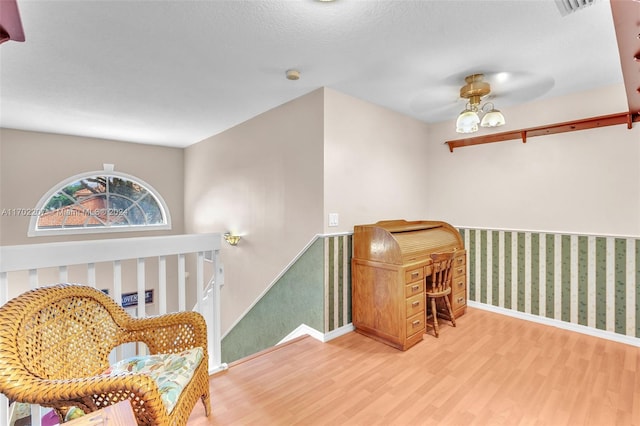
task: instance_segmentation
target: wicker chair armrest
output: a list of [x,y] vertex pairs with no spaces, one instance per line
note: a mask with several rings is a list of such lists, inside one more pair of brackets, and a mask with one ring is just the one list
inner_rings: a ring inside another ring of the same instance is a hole
[[191,311],[185,311],[137,319],[133,319],[124,326],[134,339],[146,343],[151,353],[175,353],[195,347],[202,347],[206,355],[207,347],[207,328],[205,320],[201,314]]
[[[145,401],[155,398],[159,398],[159,391],[156,382],[151,378],[143,374],[136,374],[132,373],[113,376],[95,376],[91,377],[60,380],[41,379],[33,376],[21,380],[14,385],[4,390],[7,397],[17,401],[53,407],[66,406],[71,406],[78,402],[82,405],[92,405],[86,401],[93,400],[101,395],[109,395],[112,399],[111,404],[122,400],[129,399],[133,396]],[[108,405],[109,401],[104,401],[101,405]]]

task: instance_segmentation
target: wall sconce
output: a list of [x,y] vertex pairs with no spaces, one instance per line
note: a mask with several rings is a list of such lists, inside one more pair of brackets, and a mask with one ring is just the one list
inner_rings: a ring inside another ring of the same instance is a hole
[[224,238],[227,242],[229,244],[232,246],[236,246],[240,240],[242,238],[238,235],[233,235],[229,232],[228,232],[223,235]]

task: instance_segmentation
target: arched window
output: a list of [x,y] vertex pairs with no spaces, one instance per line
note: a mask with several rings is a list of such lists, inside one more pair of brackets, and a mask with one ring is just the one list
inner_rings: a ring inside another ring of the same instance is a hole
[[163,199],[149,184],[135,177],[111,170],[105,164],[105,171],[90,172],[68,178],[54,187],[41,198],[32,215],[28,236],[130,231],[171,229],[171,222],[168,209]]

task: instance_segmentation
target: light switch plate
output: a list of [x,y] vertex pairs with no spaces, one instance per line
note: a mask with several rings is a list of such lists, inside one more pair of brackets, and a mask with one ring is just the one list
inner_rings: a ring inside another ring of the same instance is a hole
[[329,216],[329,222],[328,226],[332,227],[334,226],[338,226],[339,222],[339,214],[337,213],[330,213]]

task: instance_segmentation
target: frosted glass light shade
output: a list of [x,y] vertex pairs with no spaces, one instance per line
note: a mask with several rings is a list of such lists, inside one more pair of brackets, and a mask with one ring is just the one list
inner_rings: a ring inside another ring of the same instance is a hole
[[484,115],[480,124],[483,127],[496,127],[501,126],[505,124],[505,119],[501,112],[495,109],[492,109]]
[[456,131],[459,133],[472,133],[478,131],[478,123],[480,123],[480,120],[476,112],[469,110],[464,110],[458,117],[456,123]]

